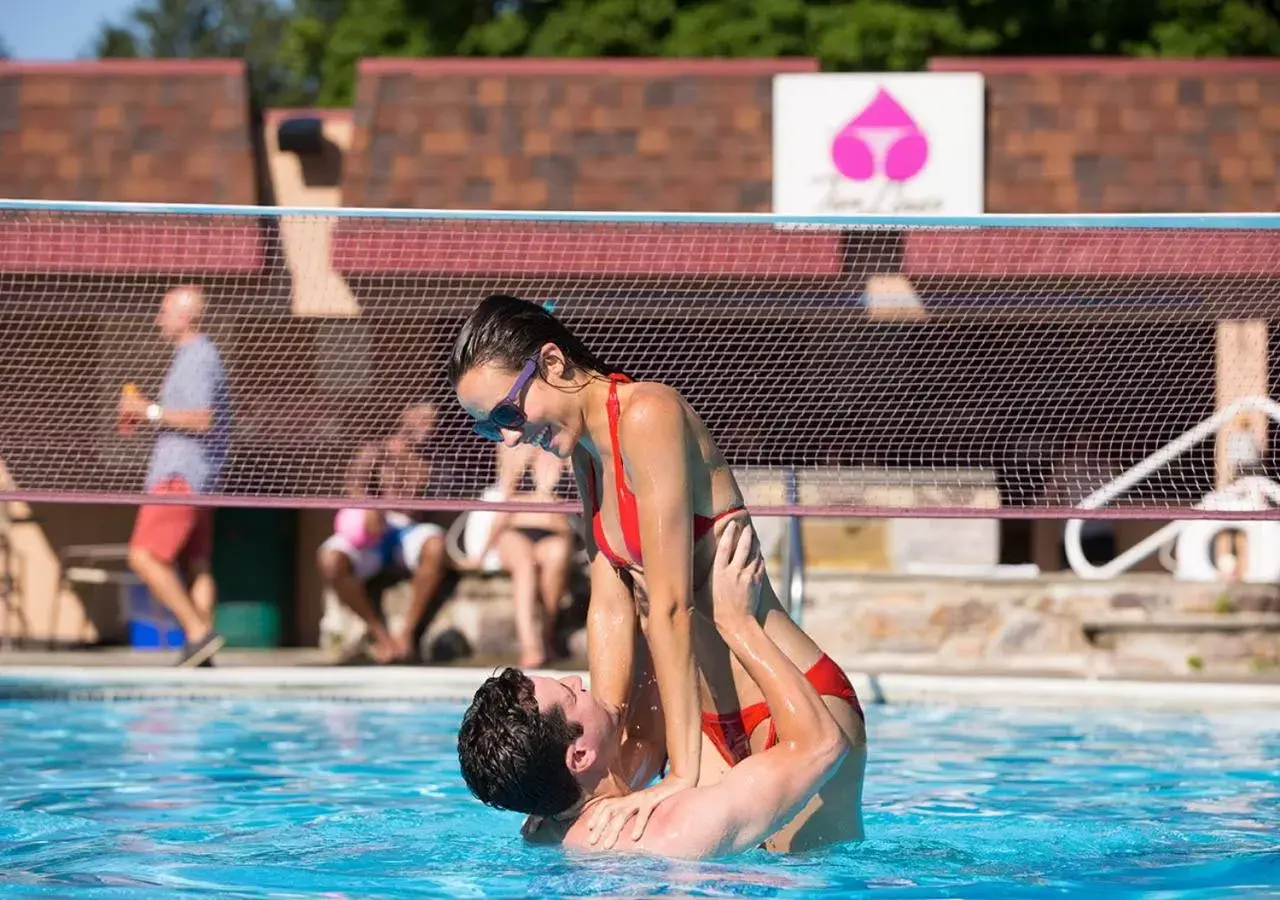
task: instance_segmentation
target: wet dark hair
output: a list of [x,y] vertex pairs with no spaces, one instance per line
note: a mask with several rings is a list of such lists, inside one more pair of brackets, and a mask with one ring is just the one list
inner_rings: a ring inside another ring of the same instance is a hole
[[485,298],[469,316],[455,342],[448,368],[448,380],[454,389],[463,375],[477,366],[496,362],[511,371],[519,371],[530,357],[547,343],[554,343],[575,367],[587,369],[602,375],[614,374],[622,371],[607,364],[592,352],[561,322],[543,306],[511,295],[497,294]]
[[546,715],[539,711],[532,681],[520,671],[509,667],[484,682],[463,717],[458,736],[458,757],[464,780],[472,794],[488,806],[533,815],[550,816],[564,812],[580,800],[583,791],[566,765],[568,747],[583,733],[581,726],[570,724],[559,706]]

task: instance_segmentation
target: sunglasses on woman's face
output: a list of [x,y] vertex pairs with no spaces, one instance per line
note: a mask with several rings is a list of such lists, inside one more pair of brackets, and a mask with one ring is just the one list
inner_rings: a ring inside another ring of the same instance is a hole
[[474,430],[480,436],[491,441],[498,442],[503,441],[503,430],[521,430],[527,422],[527,417],[521,405],[523,401],[522,395],[528,383],[537,371],[538,356],[535,355],[528,360],[505,397],[489,413],[486,418],[475,423]]

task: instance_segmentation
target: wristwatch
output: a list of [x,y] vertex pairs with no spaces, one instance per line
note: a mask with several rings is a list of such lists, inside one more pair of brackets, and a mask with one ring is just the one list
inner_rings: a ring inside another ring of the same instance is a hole
[[147,406],[145,413],[147,420],[154,423],[159,421],[162,415],[162,407],[156,403],[152,403]]

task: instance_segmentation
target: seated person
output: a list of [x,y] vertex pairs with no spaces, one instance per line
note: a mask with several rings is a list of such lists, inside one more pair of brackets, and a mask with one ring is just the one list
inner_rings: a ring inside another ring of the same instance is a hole
[[[580,678],[550,679],[507,669],[479,688],[460,726],[458,742],[461,769],[471,792],[488,805],[539,816],[525,824],[526,838],[583,849],[604,849],[609,843],[597,844],[587,822],[593,808],[602,801],[634,792],[655,776],[665,760],[661,711],[652,677],[642,678],[625,711],[608,707],[583,688]],[[628,829],[618,839],[618,850],[688,858],[705,858],[731,854],[758,846],[797,816],[838,768],[851,748],[843,732],[811,683],[766,634],[758,620],[763,561],[754,551],[752,530],[731,523],[717,544],[712,580],[714,628],[759,687],[773,713],[777,742],[739,762],[714,785],[702,785],[666,798],[655,807],[641,836]]]
[[372,497],[418,499],[426,497],[431,481],[431,466],[425,454],[436,428],[437,410],[433,403],[421,403],[406,407],[399,416],[395,430],[385,437],[368,442],[358,450],[352,459],[345,474],[345,495],[353,499]]
[[[511,575],[516,630],[521,652],[518,666],[523,669],[538,668],[557,655],[554,640],[556,619],[569,582],[575,538],[570,518],[562,513],[530,511],[498,513],[494,516],[484,543],[459,568],[479,570],[490,550],[496,550],[502,568]],[[498,494],[505,500],[534,503],[555,503],[561,500],[557,490],[564,471],[564,461],[531,445],[509,447],[499,443],[497,448]],[[525,474],[531,470],[532,490],[522,490]]]
[[[340,600],[366,623],[371,643],[370,655],[378,664],[416,659],[417,639],[440,608],[443,597],[440,588],[448,570],[443,528],[431,523],[415,523],[402,513],[348,507],[335,517],[335,533],[322,544],[318,553],[318,565],[325,584],[334,590]],[[407,579],[411,581],[412,600],[402,626],[395,635],[390,634],[382,617],[369,600],[368,584],[377,578],[384,586]]]

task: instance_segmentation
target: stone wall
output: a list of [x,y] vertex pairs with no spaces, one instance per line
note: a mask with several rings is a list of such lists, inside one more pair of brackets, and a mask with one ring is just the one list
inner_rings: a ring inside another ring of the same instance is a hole
[[933,59],[931,71],[979,71],[984,76],[988,97],[986,211],[994,213],[1273,211],[1280,199],[1280,63],[1275,60],[996,59]]
[[[350,205],[479,208],[768,211],[771,193],[771,76],[779,72],[817,71],[813,60],[369,60],[361,63],[356,103],[357,139],[344,181],[344,198]],[[1280,146],[1280,65],[1271,60],[1187,61],[1115,59],[967,59],[932,60],[932,71],[981,71],[988,92],[986,203],[989,212],[1157,212],[1271,210],[1280,199],[1276,146]]]
[[712,211],[768,211],[772,193],[772,74],[817,70],[813,60],[442,59],[438,60],[380,60],[361,62],[355,104],[356,137],[343,179],[343,203],[352,206],[467,208]]
[[242,60],[113,60],[109,61],[44,64],[0,62],[0,196],[14,198],[180,203],[252,204],[258,202],[258,180],[252,137],[246,69]]
[[856,578],[816,574],[808,580],[802,625],[820,638],[826,651],[850,668],[911,667],[965,670],[1045,670],[1100,675],[1167,675],[1197,673],[1240,676],[1280,671],[1280,587],[1183,584],[1161,575],[1133,575],[1102,583],[1088,583],[1066,576],[1010,581]]
[[[809,573],[801,625],[848,670],[873,672],[911,670],[1142,677],[1201,675],[1208,677],[1274,677],[1280,673],[1280,587],[1179,584],[1166,576],[1132,575],[1106,583],[1088,584],[1066,576],[1013,581],[892,578],[830,573]],[[478,662],[486,664],[515,660],[515,638],[508,578],[464,577],[423,643],[429,657],[446,631],[462,634]],[[330,649],[358,640],[363,627],[332,604],[323,629]],[[567,641],[578,665],[585,665],[585,636],[578,630]],[[388,594],[388,608],[393,620],[408,603],[407,590]]]

